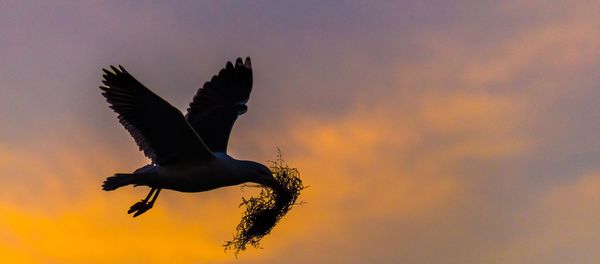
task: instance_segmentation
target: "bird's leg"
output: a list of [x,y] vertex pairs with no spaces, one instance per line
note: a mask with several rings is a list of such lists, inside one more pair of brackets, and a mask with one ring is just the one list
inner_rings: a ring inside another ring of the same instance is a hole
[[157,189],[158,188],[152,188],[148,194],[143,200],[146,204],[152,195]]
[[128,214],[138,211],[144,208],[146,205],[151,196],[156,190],[156,188],[152,188],[146,197],[142,200],[131,206],[129,210],[128,209]]
[[[133,216],[134,217],[136,217],[144,213],[148,210],[152,208],[161,190],[160,188],[154,188],[156,189],[152,190],[151,191],[145,199],[147,203],[145,205],[142,209],[137,211]],[[149,202],[147,202],[147,201],[153,192],[154,192],[154,195],[151,201]]]
[[[146,197],[142,200],[131,206],[132,207],[128,210],[128,214],[134,213],[135,211],[134,217],[138,216],[143,213],[152,208],[153,205],[157,197],[160,190],[159,188],[152,188]],[[151,202],[149,202],[149,201],[153,194],[155,194]]]
[[158,188],[155,193],[152,199],[148,204],[150,208],[152,208],[161,190],[162,189]]

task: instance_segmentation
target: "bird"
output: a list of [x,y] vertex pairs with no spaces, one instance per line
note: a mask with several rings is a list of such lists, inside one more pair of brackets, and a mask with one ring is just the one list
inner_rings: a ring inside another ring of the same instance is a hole
[[243,62],[241,58],[236,59],[234,64],[228,61],[223,68],[197,91],[185,114],[154,93],[136,79],[121,65],[116,66],[110,65],[110,70],[103,68],[103,85],[99,86],[109,106],[117,115],[119,121],[130,134],[139,148],[151,162],[130,173],[117,173],[105,180],[102,186],[103,190],[110,191],[129,185],[150,187],[150,191],[145,198],[131,206],[127,213],[136,217],[151,209],[162,189],[191,193],[208,191],[219,188],[247,183],[253,183],[272,188],[277,188],[278,184],[271,171],[266,165],[253,161],[236,159],[227,153],[227,149],[230,133],[238,117],[247,111],[247,106],[253,83],[251,59],[247,57]]

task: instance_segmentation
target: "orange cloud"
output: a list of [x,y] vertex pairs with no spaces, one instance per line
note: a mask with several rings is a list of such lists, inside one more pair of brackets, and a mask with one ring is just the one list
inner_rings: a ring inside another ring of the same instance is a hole
[[498,261],[493,263],[509,263],[529,261],[571,261],[579,263],[592,263],[600,257],[594,247],[600,242],[600,229],[597,228],[597,224],[600,219],[600,196],[598,191],[600,187],[600,174],[593,171],[579,175],[573,175],[566,184],[549,188],[536,197],[531,205],[514,218],[516,222],[515,226],[520,231],[512,243],[507,244],[483,256],[485,258],[498,257]]
[[[580,87],[564,86],[583,74],[577,72],[593,64],[600,40],[596,30],[598,23],[576,14],[589,14],[587,5],[568,9],[569,14],[550,22],[524,26],[497,42],[476,42],[453,35],[488,34],[460,24],[417,35],[426,59],[414,61],[400,58],[385,67],[375,65],[369,55],[356,55],[355,62],[344,66],[368,70],[369,66],[391,69],[389,79],[378,81],[374,74],[372,87],[347,87],[348,83],[337,83],[335,68],[325,74],[330,95],[352,88],[366,93],[379,88],[381,96],[357,97],[347,112],[336,116],[308,116],[296,114],[281,122],[282,127],[255,128],[243,131],[246,144],[257,150],[250,158],[263,161],[274,157],[275,142],[280,143],[286,160],[300,170],[308,188],[300,198],[308,203],[293,209],[263,242],[264,250],[248,250],[237,260],[230,254],[224,254],[220,244],[231,237],[240,215],[240,190],[236,187],[198,194],[163,193],[155,208],[139,219],[131,219],[125,212],[130,205],[145,195],[145,190],[128,188],[110,193],[101,192],[99,186],[103,178],[115,172],[132,170],[146,161],[123,130],[122,138],[108,139],[74,122],[71,126],[56,126],[53,135],[0,146],[0,253],[7,262],[102,263],[163,263],[234,262],[279,263],[283,261],[335,263],[357,262],[414,263],[548,262],[544,255],[566,249],[577,263],[594,260],[594,253],[576,259],[576,254],[593,252],[599,236],[596,231],[599,178],[596,170],[574,177],[567,175],[554,183],[539,186],[541,197],[529,197],[522,182],[539,180],[527,174],[544,164],[562,161],[537,152],[542,144],[553,144],[552,139],[531,132],[538,122],[555,122],[545,114],[566,94]],[[559,123],[551,126],[570,136],[571,126]],[[508,202],[497,198],[507,198],[513,193],[529,199]],[[531,158],[535,154],[541,155],[546,163]],[[251,195],[253,190],[246,190],[242,195]],[[389,47],[400,43],[390,40]],[[231,148],[236,151],[235,138]]]
[[[169,203],[169,193],[163,197],[163,205],[153,209],[151,217],[132,219],[125,212],[128,205],[143,196],[143,191],[139,190],[134,193],[129,190],[116,193],[103,193],[98,186],[103,175],[110,175],[103,171],[118,170],[109,153],[95,152],[83,157],[73,150],[63,148],[54,154],[53,159],[47,159],[46,155],[19,154],[17,150],[9,153],[2,152],[3,162],[1,166],[3,171],[20,171],[6,177],[21,177],[26,178],[19,182],[2,186],[2,201],[0,205],[0,230],[5,230],[5,235],[0,236],[0,247],[5,250],[3,257],[8,262],[32,261],[37,262],[82,263],[130,263],[134,262],[157,263],[182,263],[192,261],[212,261],[228,259],[228,255],[223,254],[219,244],[226,236],[214,236],[216,228],[225,235],[229,229],[233,230],[235,218],[232,210],[219,210],[218,205],[200,206],[203,210],[191,215],[184,215],[190,221],[182,221],[165,209],[164,203]],[[229,214],[231,220],[227,229],[222,226],[215,228],[201,218],[214,217],[223,219],[223,214]]]
[[[247,261],[273,261],[300,241],[311,241],[318,245],[329,239],[336,242],[348,230],[352,230],[365,219],[436,219],[439,211],[454,206],[464,199],[468,185],[457,177],[453,167],[457,160],[519,154],[525,146],[519,139],[504,137],[502,132],[472,138],[461,135],[479,134],[484,131],[509,131],[512,124],[510,102],[500,98],[463,94],[422,94],[409,112],[394,112],[388,104],[372,108],[361,106],[336,121],[301,118],[293,118],[286,129],[258,135],[251,134],[257,145],[272,149],[271,140],[282,137],[287,140],[290,153],[284,156],[292,165],[299,168],[307,185],[311,186],[300,198],[308,203],[294,209],[264,242],[265,250],[249,250],[240,257]],[[99,136],[79,128],[81,138],[71,145],[93,150],[83,156],[76,148],[69,149],[56,142],[50,153],[44,151],[33,154],[23,149],[0,152],[2,171],[18,172],[25,177],[34,179],[38,186],[28,186],[28,181],[20,181],[2,196],[0,229],[7,230],[7,235],[0,238],[8,258],[48,262],[90,263],[90,259],[102,263],[108,262],[127,263],[140,261],[150,263],[210,261],[232,261],[232,255],[223,254],[220,244],[229,239],[240,216],[238,205],[240,193],[236,187],[203,194],[164,193],[153,210],[139,219],[132,219],[124,213],[130,204],[143,197],[145,191],[126,189],[108,193],[102,192],[99,187],[102,178],[114,172],[133,169],[139,161],[123,158],[123,154],[97,144]],[[458,139],[438,146],[430,146],[428,140],[446,134]],[[488,118],[507,122],[488,122]],[[133,151],[125,154],[143,156]],[[13,197],[25,197],[19,201]]]

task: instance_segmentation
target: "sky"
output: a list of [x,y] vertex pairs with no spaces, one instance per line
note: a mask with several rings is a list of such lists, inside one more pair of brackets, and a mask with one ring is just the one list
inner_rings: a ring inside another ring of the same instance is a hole
[[[600,258],[600,142],[600,74],[600,3],[592,1],[517,0],[497,1],[308,1],[48,1],[0,1],[0,200],[0,253],[4,262],[17,263],[597,263]],[[148,189],[127,187],[110,193],[101,191],[102,180],[117,172],[128,172],[148,162],[100,95],[101,68],[119,63],[145,85],[183,111],[199,87],[232,59],[251,56],[255,82],[247,113],[239,118],[230,137],[229,153],[237,158],[264,162],[275,159],[278,147],[289,165],[299,169],[307,188],[299,198],[305,203],[294,208],[261,243],[262,249],[251,248],[236,257],[221,246],[231,238],[242,213],[238,204],[256,190],[235,186],[197,194],[163,191],[154,208],[135,220],[125,211],[145,195]]]

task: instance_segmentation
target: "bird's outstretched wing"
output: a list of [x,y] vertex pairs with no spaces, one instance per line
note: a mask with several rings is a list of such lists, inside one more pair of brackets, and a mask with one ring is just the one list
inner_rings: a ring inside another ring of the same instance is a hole
[[225,68],[212,78],[210,82],[206,82],[198,91],[190,105],[187,111],[186,119],[212,152],[226,152],[229,136],[232,128],[238,116],[246,112],[247,108],[245,104],[248,100],[252,87],[253,82],[251,64],[250,58],[246,58],[245,63],[239,57],[233,66],[232,62],[227,62]]
[[151,91],[139,82],[122,67],[117,68],[111,65],[112,72],[103,68],[104,86],[100,86],[104,96],[112,109],[118,114],[119,121],[129,132],[141,150],[156,164],[164,164],[199,159],[204,160],[214,157],[210,151],[186,121],[182,113],[177,109]]

